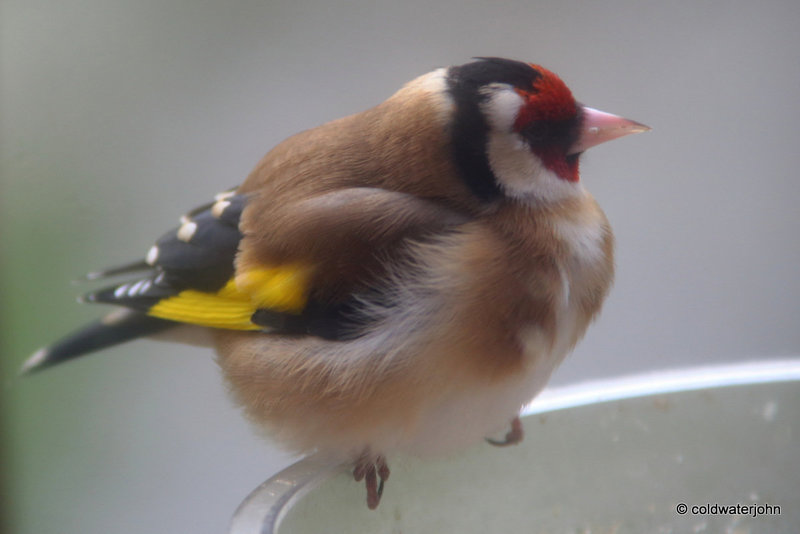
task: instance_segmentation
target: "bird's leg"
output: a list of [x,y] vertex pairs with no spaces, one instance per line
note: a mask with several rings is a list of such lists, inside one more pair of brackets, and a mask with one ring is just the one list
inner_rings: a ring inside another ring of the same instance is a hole
[[506,435],[504,440],[495,440],[490,438],[486,438],[486,441],[492,445],[497,446],[505,446],[518,444],[524,439],[524,431],[519,417],[517,416],[511,421],[511,428]]
[[364,480],[367,493],[367,505],[369,509],[375,509],[379,505],[383,492],[385,481],[389,479],[390,472],[384,456],[371,456],[365,452],[356,463],[353,472],[353,476],[356,481]]

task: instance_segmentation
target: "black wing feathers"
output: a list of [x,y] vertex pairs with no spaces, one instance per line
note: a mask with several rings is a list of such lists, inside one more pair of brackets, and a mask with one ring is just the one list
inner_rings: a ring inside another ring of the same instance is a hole
[[51,346],[36,353],[23,365],[23,372],[32,372],[89,353],[140,337],[149,336],[176,326],[175,322],[146,315],[147,311],[162,299],[176,295],[186,289],[213,292],[223,287],[234,274],[234,261],[241,236],[238,225],[247,197],[228,191],[217,196],[216,200],[190,212],[181,219],[182,225],[161,237],[143,260],[91,273],[86,278],[90,280],[125,275],[136,276],[133,280],[113,285],[87,294],[83,301],[120,305],[129,309],[115,312],[65,337]]
[[234,275],[234,261],[241,236],[238,225],[247,196],[228,193],[219,196],[217,201],[194,210],[182,218],[182,225],[163,235],[148,253],[149,276],[133,282],[111,286],[89,294],[85,297],[88,301],[122,305],[144,311],[160,300],[177,294],[186,289],[214,292],[222,288]]

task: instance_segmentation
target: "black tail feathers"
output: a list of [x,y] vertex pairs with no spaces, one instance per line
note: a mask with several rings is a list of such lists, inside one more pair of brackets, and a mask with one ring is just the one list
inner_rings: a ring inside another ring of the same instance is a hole
[[24,363],[20,370],[20,374],[30,374],[71,359],[141,337],[153,335],[175,326],[175,322],[148,316],[140,312],[124,309],[114,311],[102,318],[68,335],[52,345],[36,352]]

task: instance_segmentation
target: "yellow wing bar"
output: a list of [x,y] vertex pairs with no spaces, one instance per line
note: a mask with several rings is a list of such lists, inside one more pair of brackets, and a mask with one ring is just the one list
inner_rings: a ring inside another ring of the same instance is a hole
[[252,269],[236,276],[236,284],[239,290],[247,294],[257,308],[274,310],[279,312],[300,313],[305,307],[309,290],[312,269],[304,264],[294,263],[273,267]]
[[254,269],[238,275],[217,292],[211,293],[191,289],[185,290],[174,296],[161,300],[148,310],[149,315],[165,319],[215,328],[246,330],[257,330],[262,328],[251,322],[252,315],[258,309],[269,309],[280,312],[296,314],[302,312],[307,302],[311,272],[309,267],[298,264],[288,264],[283,266]]

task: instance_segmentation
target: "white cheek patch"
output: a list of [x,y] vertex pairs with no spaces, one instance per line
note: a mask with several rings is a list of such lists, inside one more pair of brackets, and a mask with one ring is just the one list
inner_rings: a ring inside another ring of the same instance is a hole
[[584,194],[584,190],[580,182],[571,182],[560,178],[553,172],[546,168],[538,157],[531,152],[527,144],[518,134],[495,131],[490,131],[487,141],[487,155],[490,166],[498,182],[507,196],[522,200],[534,200],[553,202]]
[[491,130],[487,140],[487,154],[490,166],[502,188],[509,196],[522,197],[534,193],[539,186],[536,179],[542,172],[546,172],[540,159],[532,154],[524,140],[516,133],[505,133],[501,131]]
[[511,132],[520,109],[524,103],[524,99],[509,86],[505,84],[492,84],[484,88],[482,94],[487,98],[481,105],[481,110],[486,118],[491,130],[501,132]]
[[508,196],[522,200],[557,201],[583,193],[583,188],[579,183],[563,180],[544,166],[540,158],[533,154],[524,139],[514,131],[514,124],[519,111],[524,103],[524,99],[508,85],[494,84],[487,87],[483,93],[487,100],[480,106],[490,128],[487,138],[487,155],[490,166],[499,184]]

